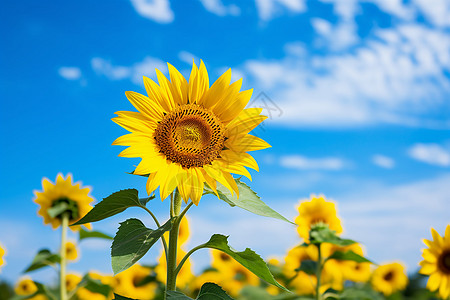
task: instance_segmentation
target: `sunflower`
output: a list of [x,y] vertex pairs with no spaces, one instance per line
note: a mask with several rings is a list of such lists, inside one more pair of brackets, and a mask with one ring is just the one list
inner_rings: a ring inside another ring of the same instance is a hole
[[422,257],[423,255],[424,260],[420,262],[421,268],[419,272],[422,274],[430,276],[427,283],[427,288],[432,291],[439,290],[439,296],[444,299],[447,299],[450,295],[450,225],[447,225],[445,234],[442,238],[435,229],[431,229],[433,239],[432,241],[424,239],[423,241],[428,248],[423,250]]
[[[354,261],[330,259],[331,260],[327,260],[327,264],[330,265],[334,264],[336,268],[342,272],[343,280],[349,280],[355,282],[367,282],[369,279],[371,274],[370,269],[370,263],[358,263]],[[326,243],[322,245],[325,249],[327,247],[330,249],[328,251],[330,255],[337,251],[345,252],[348,251],[352,251],[357,254],[364,256],[364,252],[361,245],[356,243],[348,246],[342,247]]]
[[[93,292],[85,288],[80,288],[77,292],[78,299],[81,300],[110,300],[114,298],[114,296],[112,290],[111,291],[107,298],[102,294]],[[89,272],[88,273],[89,277],[96,280],[100,280],[101,283],[107,285],[111,286],[113,283],[113,277],[108,275],[104,275],[97,272],[91,271]]]
[[219,272],[211,270],[209,270],[204,272],[200,275],[199,276],[195,276],[191,282],[189,284],[189,288],[192,296],[195,297],[197,296],[200,290],[203,285],[204,284],[208,282],[217,283],[215,284],[221,285],[223,278]]
[[154,298],[157,287],[157,283],[153,282],[145,283],[144,280],[149,276],[151,276],[152,272],[150,268],[144,267],[138,264],[136,264],[131,267],[115,276],[113,278],[114,293],[127,297],[135,299],[149,300]]
[[66,288],[69,292],[74,290],[81,281],[82,280],[82,276],[78,274],[72,273],[66,275],[66,281],[65,279],[66,284]]
[[[74,223],[83,217],[91,208],[90,204],[93,200],[93,198],[89,196],[90,188],[86,187],[81,188],[81,183],[72,184],[72,175],[69,173],[65,179],[61,173],[58,173],[55,185],[48,178],[43,178],[42,183],[43,191],[34,191],[35,197],[33,201],[41,206],[38,212],[44,219],[44,224],[50,224],[55,230],[61,223],[61,216],[64,212],[69,214],[69,224]],[[55,217],[51,217],[48,211],[51,208],[61,204],[62,203],[67,204],[67,210],[62,212]],[[77,230],[80,226],[71,226],[71,230]],[[86,228],[90,228],[90,224],[86,224]]]
[[389,263],[391,264],[380,265],[373,273],[371,282],[374,289],[382,293],[386,296],[390,295],[397,291],[403,290],[406,286],[408,282],[408,278],[405,273],[405,269],[403,265],[399,263]]
[[[15,287],[14,290],[17,295],[26,296],[31,295],[37,292],[38,290],[37,286],[36,285],[32,279],[28,277],[23,277],[17,282]],[[37,295],[33,297],[27,299],[31,300],[47,300],[47,296],[40,294]]]
[[340,221],[337,215],[335,204],[334,202],[326,201],[324,196],[315,197],[317,196],[311,196],[311,201],[301,201],[298,210],[299,214],[295,221],[298,226],[297,231],[300,237],[307,241],[309,240],[309,232],[312,225],[319,223],[323,223],[328,224],[329,228],[334,231],[338,234],[342,233],[342,229]]
[[66,259],[70,261],[74,261],[78,259],[78,251],[75,243],[70,241],[67,241],[65,245],[66,255]]
[[248,133],[268,117],[261,115],[262,108],[245,108],[251,98],[252,90],[240,91],[242,79],[231,84],[231,68],[209,87],[209,77],[205,66],[202,61],[199,68],[194,63],[188,82],[174,66],[168,64],[170,81],[158,70],[156,70],[159,85],[145,76],[144,83],[148,97],[135,92],[126,92],[126,97],[139,112],[119,111],[113,121],[132,133],[120,137],[114,141],[113,145],[130,146],[118,155],[128,157],[141,157],[141,161],[133,173],[139,175],[148,175],[147,190],[149,194],[160,187],[160,199],[164,199],[177,187],[183,199],[187,202],[189,198],[198,206],[206,182],[215,192],[217,181],[238,195],[238,187],[230,173],[251,177],[245,166],[258,170],[257,162],[246,152],[268,148],[270,145],[261,139]]
[[6,253],[6,251],[2,246],[0,243],[0,270],[1,272],[1,268],[4,264],[5,266],[5,262],[4,259],[3,259]]
[[[176,286],[181,289],[186,288],[192,280],[194,276],[192,270],[191,261],[189,257],[184,263],[177,276]],[[166,257],[163,251],[159,258],[158,264],[155,268],[156,276],[157,280],[165,284],[167,280],[167,264]],[[187,253],[187,252],[181,249],[178,244],[177,255],[177,266],[183,258]]]

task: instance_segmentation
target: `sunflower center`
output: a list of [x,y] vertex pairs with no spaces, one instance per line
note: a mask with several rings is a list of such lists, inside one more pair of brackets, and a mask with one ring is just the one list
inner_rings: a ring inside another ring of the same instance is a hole
[[383,278],[384,278],[385,281],[391,281],[393,279],[394,275],[395,274],[391,271],[389,271],[389,272],[385,274]]
[[450,250],[446,250],[439,256],[438,261],[438,266],[441,271],[446,274],[450,274]]
[[195,104],[189,104],[180,106],[170,113],[165,116],[163,120],[159,123],[155,131],[155,140],[160,149],[160,152],[164,154],[167,159],[175,163],[179,163],[183,168],[200,167],[209,164],[218,157],[224,146],[224,126],[216,116],[209,110]]

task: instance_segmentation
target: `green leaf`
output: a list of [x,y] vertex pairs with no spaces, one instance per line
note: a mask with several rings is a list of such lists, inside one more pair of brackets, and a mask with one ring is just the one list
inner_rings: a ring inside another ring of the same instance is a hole
[[339,295],[339,299],[344,300],[381,300],[386,299],[379,293],[378,293],[369,287],[363,286],[365,287],[360,288],[356,287],[348,287]]
[[114,294],[114,300],[137,300],[135,299],[130,298],[123,296],[119,295],[115,293]]
[[146,206],[139,200],[138,193],[137,189],[127,189],[116,192],[105,198],[101,202],[97,204],[82,218],[78,221],[71,225],[79,225],[87,223],[99,221],[107,218],[122,212],[130,207],[142,207]]
[[330,259],[343,260],[354,261],[358,263],[372,263],[371,261],[360,255],[350,250],[346,251],[335,251],[332,255],[327,258],[327,260]]
[[312,260],[302,260],[299,268],[295,269],[296,272],[302,271],[310,275],[314,275],[316,274],[317,266],[317,262]]
[[151,247],[166,231],[170,230],[172,225],[171,220],[168,221],[158,229],[154,230],[147,228],[144,225],[140,220],[132,218],[120,223],[120,226],[113,241],[111,249],[112,267],[115,275],[130,267],[146,254]]
[[290,291],[279,284],[274,278],[269,269],[267,265],[262,258],[251,249],[247,248],[244,251],[238,252],[231,248],[228,244],[228,237],[218,234],[214,234],[208,242],[202,245],[205,247],[219,250],[229,255],[238,262],[245,267],[250,271],[259,277],[267,282],[276,286],[286,291]]
[[180,292],[176,291],[168,291],[166,292],[167,298],[165,299],[170,300],[195,300],[187,296]]
[[310,236],[310,241],[312,244],[329,243],[334,244],[340,246],[346,246],[357,243],[355,241],[348,239],[343,239],[336,235],[335,231],[331,230],[328,226],[318,226],[316,227],[311,229],[309,234]]
[[[252,189],[239,179],[235,179],[237,185],[239,190],[239,199],[236,194],[232,195],[230,191],[224,186],[218,182],[217,185],[217,190],[220,199],[228,203],[231,207],[237,206],[255,214],[267,217],[275,218],[293,224],[293,223],[277,212],[264,203],[260,198]],[[209,186],[205,185],[204,194],[214,194],[213,190]]]
[[60,262],[60,256],[57,254],[52,253],[47,249],[43,249],[38,252],[34,258],[31,264],[24,272],[25,273],[39,269],[47,266],[54,265]]
[[216,284],[210,282],[206,282],[208,283],[203,284],[197,297],[197,300],[211,300],[215,299],[220,300],[233,300],[221,287]]
[[81,228],[79,232],[79,241],[80,241],[87,238],[98,238],[111,240],[114,238],[104,233],[97,231],[88,231],[82,228]]
[[91,278],[88,274],[83,277],[82,281],[78,284],[79,287],[83,287],[92,292],[100,294],[106,297],[107,298],[111,292],[112,291],[112,287],[110,285],[104,284],[99,280]]

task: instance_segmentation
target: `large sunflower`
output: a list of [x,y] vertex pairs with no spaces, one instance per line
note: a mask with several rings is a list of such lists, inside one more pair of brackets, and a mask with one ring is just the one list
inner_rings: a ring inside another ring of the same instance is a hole
[[408,278],[405,273],[405,269],[403,265],[399,263],[388,263],[390,264],[380,265],[373,273],[371,282],[374,289],[383,293],[386,297],[394,293],[394,292],[402,290],[406,288],[408,282]]
[[298,225],[297,230],[300,237],[307,241],[309,240],[309,233],[311,226],[315,224],[320,223],[328,224],[329,228],[339,234],[342,232],[341,224],[336,211],[335,203],[330,201],[326,201],[325,196],[311,196],[310,201],[302,200],[298,208],[299,215],[296,217],[295,222]]
[[442,238],[435,229],[431,229],[433,239],[432,241],[424,239],[423,241],[428,247],[427,249],[423,249],[423,255],[424,260],[420,262],[421,268],[419,272],[430,276],[427,283],[427,288],[432,291],[439,290],[439,296],[443,299],[447,299],[450,295],[450,225],[447,225],[445,234]]
[[183,199],[187,202],[189,197],[197,206],[202,195],[205,181],[214,191],[218,182],[238,194],[238,188],[230,172],[252,178],[245,166],[258,170],[257,162],[246,152],[268,148],[270,145],[261,139],[248,133],[268,117],[261,115],[262,108],[245,108],[251,98],[252,90],[240,91],[242,79],[231,84],[231,70],[226,71],[210,88],[208,73],[202,61],[199,68],[194,63],[188,82],[176,68],[168,63],[170,82],[158,69],[156,71],[159,84],[144,76],[144,82],[148,97],[135,92],[126,92],[126,97],[139,112],[119,111],[113,121],[131,132],[114,140],[113,145],[130,146],[118,155],[128,157],[141,157],[141,161],[133,173],[139,175],[148,175],[147,190],[149,194],[160,187],[160,195],[163,200],[177,187]]
[[[48,210],[53,207],[62,203],[67,203],[67,209],[65,212],[69,213],[69,224],[74,223],[83,217],[92,208],[90,204],[93,200],[93,198],[89,196],[90,188],[88,187],[81,187],[81,183],[72,184],[72,175],[69,173],[65,179],[61,173],[58,173],[55,185],[48,178],[43,178],[42,183],[43,191],[34,191],[35,197],[33,201],[41,206],[37,213],[44,218],[44,224],[51,224],[55,230],[61,223],[61,214],[53,217],[49,214]],[[71,230],[77,230],[81,226],[71,226]],[[85,224],[86,228],[90,228],[90,224]]]

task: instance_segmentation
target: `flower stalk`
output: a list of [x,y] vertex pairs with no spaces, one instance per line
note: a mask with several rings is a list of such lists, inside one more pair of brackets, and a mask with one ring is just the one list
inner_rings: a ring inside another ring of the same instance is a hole
[[169,240],[167,260],[167,275],[165,299],[167,298],[167,292],[176,290],[176,278],[177,256],[177,249],[178,235],[180,219],[184,216],[180,215],[181,209],[181,205],[182,201],[181,196],[177,190],[171,196],[171,211],[173,215],[172,227],[169,233]]
[[318,257],[316,273],[316,277],[317,281],[316,286],[316,300],[322,300],[322,295],[320,294],[321,278],[322,269],[323,261],[321,251],[321,245],[320,243],[316,245],[318,250]]
[[66,280],[66,249],[67,235],[67,231],[69,220],[69,214],[68,212],[64,212],[61,217],[61,237],[60,260],[60,299],[63,300],[67,300]]

